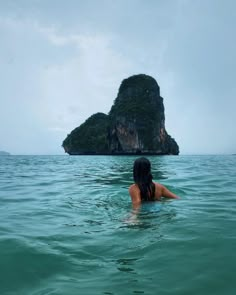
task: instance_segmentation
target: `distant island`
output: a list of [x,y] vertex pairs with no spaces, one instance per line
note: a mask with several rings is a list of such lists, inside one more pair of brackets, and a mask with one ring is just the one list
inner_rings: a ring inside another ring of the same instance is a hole
[[9,153],[4,151],[0,151],[0,156],[7,156],[11,154]]
[[62,144],[65,152],[71,155],[131,155],[135,154],[152,155],[179,155],[179,147],[175,140],[168,134],[165,128],[165,119],[163,99],[160,95],[160,89],[155,79],[150,76],[143,74],[135,75],[123,80],[120,86],[117,97],[114,102],[108,115],[103,113],[97,113],[88,118],[83,124],[73,130],[65,139]]

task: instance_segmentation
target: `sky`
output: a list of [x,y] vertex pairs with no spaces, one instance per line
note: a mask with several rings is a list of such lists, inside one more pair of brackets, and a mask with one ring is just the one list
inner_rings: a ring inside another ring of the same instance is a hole
[[161,95],[164,100],[167,133],[174,137],[179,145],[181,154],[227,154],[236,153],[236,80],[236,2],[232,0],[116,0],[50,0],[0,0],[0,149],[15,154],[64,154],[61,144],[65,137],[91,115],[97,112],[108,113],[117,95],[121,81],[132,75],[141,73],[153,76],[160,86]]

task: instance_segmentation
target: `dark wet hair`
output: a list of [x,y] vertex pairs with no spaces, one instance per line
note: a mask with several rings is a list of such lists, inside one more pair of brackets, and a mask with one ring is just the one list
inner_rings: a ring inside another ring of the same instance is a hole
[[152,174],[151,173],[151,165],[150,161],[146,158],[145,157],[141,157],[141,158],[136,159],[133,166],[133,175],[134,181],[138,186],[140,190],[141,196],[141,200],[145,201],[149,201],[154,200],[155,194],[155,186],[152,180],[153,178]]

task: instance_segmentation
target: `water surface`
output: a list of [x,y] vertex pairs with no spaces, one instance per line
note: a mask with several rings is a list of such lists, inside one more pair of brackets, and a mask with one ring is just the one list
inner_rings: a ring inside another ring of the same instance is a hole
[[75,294],[198,294],[231,295],[235,294],[236,246],[235,226],[236,222],[236,156],[175,156],[149,157],[152,163],[154,178],[180,196],[181,200],[166,201],[143,204],[138,211],[132,209],[127,189],[132,182],[132,167],[135,157],[104,156],[1,156],[0,164],[0,294],[38,295],[47,294],[54,295]]

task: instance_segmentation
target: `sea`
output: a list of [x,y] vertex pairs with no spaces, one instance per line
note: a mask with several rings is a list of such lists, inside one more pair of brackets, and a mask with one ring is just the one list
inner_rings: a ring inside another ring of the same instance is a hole
[[0,295],[80,295],[89,294],[124,295],[128,294],[179,295],[236,295],[236,155],[204,155],[152,156],[148,157],[152,164],[152,173],[155,181],[160,182],[180,197],[180,200],[164,199],[160,202],[143,203],[139,208],[133,208],[128,193],[128,188],[132,183],[132,167],[136,156],[0,156]]

